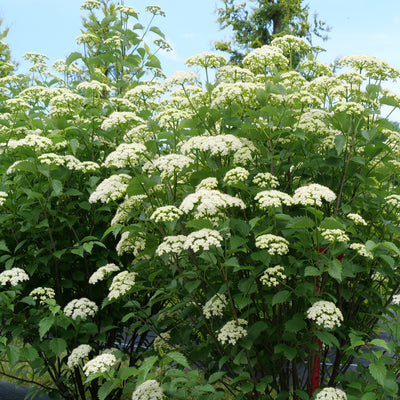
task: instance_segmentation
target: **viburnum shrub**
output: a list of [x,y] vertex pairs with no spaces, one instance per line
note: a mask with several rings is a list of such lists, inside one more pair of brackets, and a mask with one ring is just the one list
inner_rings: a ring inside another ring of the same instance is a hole
[[[178,71],[163,81],[139,81],[142,69],[126,69],[128,51],[120,49],[139,37],[125,31],[124,16],[138,17],[132,9],[94,0],[85,1],[91,12],[85,55],[73,55],[64,66],[65,80],[53,77],[43,69],[43,58],[31,54],[42,82],[13,75],[1,83],[4,87],[0,121],[2,125],[1,256],[5,269],[0,274],[1,349],[12,365],[28,360],[35,373],[47,372],[52,383],[42,384],[42,388],[66,399],[231,399],[381,399],[398,397],[398,316],[400,297],[398,268],[400,135],[397,125],[389,120],[391,110],[400,107],[400,97],[386,89],[387,81],[400,75],[399,70],[372,56],[344,56],[334,68],[315,60],[319,49],[289,35],[246,55],[242,67],[229,65],[222,55],[206,52],[187,59],[187,65],[196,71]],[[154,68],[153,61],[145,45],[130,61]],[[96,7],[104,6],[106,15],[104,31],[96,23]],[[196,73],[205,68],[205,83]],[[155,6],[150,7],[153,15],[162,12]],[[82,71],[73,62],[82,58]]]

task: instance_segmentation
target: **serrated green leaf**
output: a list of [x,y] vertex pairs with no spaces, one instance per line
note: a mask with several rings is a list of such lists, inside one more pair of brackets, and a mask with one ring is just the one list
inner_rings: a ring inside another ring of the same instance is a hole
[[111,381],[107,381],[102,384],[98,391],[98,396],[99,400],[103,400],[120,384],[120,380],[115,378]]
[[321,275],[321,271],[315,267],[311,266],[307,266],[305,269],[304,274],[304,276],[319,276]]
[[16,365],[18,363],[20,355],[20,351],[18,347],[17,346],[9,345],[8,345],[6,349],[6,351],[7,357],[9,362],[12,367]]
[[372,392],[370,392],[365,394],[364,394],[361,399],[362,400],[376,400],[376,393]]
[[67,346],[67,344],[65,340],[61,338],[55,338],[51,340],[49,345],[52,351],[58,356],[59,356],[66,350]]
[[301,314],[296,314],[293,318],[287,321],[284,326],[285,326],[285,330],[291,332],[297,332],[305,328],[307,325],[303,318],[302,318]]
[[151,26],[149,30],[154,33],[163,38],[164,39],[165,39],[165,35],[164,34],[158,27],[154,26]]
[[338,220],[332,217],[327,217],[329,218],[326,218],[321,222],[320,227],[322,229],[338,229],[345,230],[345,228],[343,224]]
[[4,251],[10,253],[10,251],[6,244],[4,240],[0,240],[0,251]]
[[208,378],[208,383],[212,384],[219,380],[220,379],[225,375],[226,375],[226,372],[222,371],[220,372],[216,372],[210,375],[209,380]]
[[274,305],[286,302],[291,296],[291,294],[288,290],[284,290],[275,294],[272,299],[272,306],[274,306]]
[[334,140],[335,144],[335,148],[337,152],[338,155],[342,155],[341,154],[346,144],[346,137],[343,135],[336,135]]
[[48,317],[45,317],[39,321],[39,331],[40,339],[42,339],[44,335],[48,332],[54,323],[55,321],[55,317],[56,316],[52,315]]
[[330,332],[317,330],[316,332],[316,336],[324,343],[330,347],[338,347],[339,349],[340,345],[338,339],[331,333]]
[[257,285],[254,279],[255,278],[250,277],[242,280],[238,283],[238,287],[241,292],[245,294],[249,294],[253,293],[257,291]]
[[342,280],[342,274],[343,266],[341,262],[335,259],[328,263],[328,274],[339,282],[343,281]]
[[385,341],[381,339],[377,338],[372,340],[368,343],[371,345],[377,346],[382,348],[389,352],[391,351],[386,342],[387,341]]
[[313,220],[311,218],[307,217],[294,217],[291,223],[287,225],[287,228],[298,228],[296,229],[305,228],[313,228],[315,224]]
[[78,52],[73,52],[67,57],[66,62],[66,64],[69,65],[75,61],[80,58],[82,58],[82,54]]
[[173,351],[168,353],[165,355],[175,362],[185,367],[186,368],[190,369],[190,366],[185,356],[182,354],[176,351]]
[[374,378],[380,385],[384,386],[387,372],[385,365],[383,362],[378,360],[379,361],[372,362],[368,367],[368,369],[371,374]]

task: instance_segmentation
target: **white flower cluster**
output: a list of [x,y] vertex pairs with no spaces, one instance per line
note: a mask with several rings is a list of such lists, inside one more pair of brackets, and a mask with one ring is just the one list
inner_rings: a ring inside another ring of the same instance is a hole
[[116,272],[120,270],[120,268],[116,265],[112,263],[109,263],[99,268],[90,276],[89,280],[89,284],[95,284],[99,281],[101,281],[107,278],[112,272]]
[[284,273],[284,267],[279,265],[274,266],[276,267],[270,267],[266,269],[260,279],[263,285],[270,287],[275,287],[279,285],[280,281],[284,281],[287,277]]
[[280,255],[284,255],[288,253],[289,249],[289,242],[285,238],[271,234],[265,234],[257,237],[255,243],[256,247],[263,249],[267,249],[268,253],[271,255],[279,254]]
[[127,166],[133,167],[137,164],[143,155],[146,151],[146,147],[142,144],[138,143],[122,143],[117,147],[115,151],[111,152],[106,158],[102,166],[108,167],[123,168]]
[[341,112],[345,113],[350,116],[355,115],[361,115],[365,112],[365,108],[362,104],[354,102],[349,102],[341,101],[336,104],[335,109],[336,112]]
[[160,257],[164,254],[174,254],[178,255],[182,252],[184,248],[183,246],[186,240],[186,236],[182,235],[179,235],[175,236],[168,236],[164,237],[163,242],[157,247],[156,251],[156,255],[160,256]]
[[257,101],[256,93],[258,88],[257,84],[250,82],[242,82],[228,83],[222,82],[212,90],[212,107],[221,107],[223,108],[232,103],[246,105],[247,107],[251,107],[256,105]]
[[108,203],[116,200],[122,197],[125,193],[128,186],[128,182],[131,180],[131,176],[124,174],[115,174],[108,178],[103,180],[97,187],[95,191],[90,195],[89,199],[89,203],[95,203],[99,201],[103,203]]
[[340,389],[338,389],[329,387],[323,389],[319,392],[315,398],[315,400],[347,400],[347,396],[345,392]]
[[259,205],[261,209],[266,209],[270,207],[280,207],[284,204],[289,206],[293,204],[293,200],[291,196],[283,192],[276,190],[269,190],[260,192],[255,196],[255,200],[258,201]]
[[255,78],[254,74],[249,70],[245,68],[238,67],[238,66],[227,65],[218,69],[216,73],[216,79],[220,81],[233,83],[238,81],[245,82],[254,82]]
[[167,343],[171,340],[171,336],[169,332],[163,332],[155,338],[153,342],[153,346],[154,350],[159,351],[164,350],[168,351],[173,349],[173,347]]
[[228,304],[226,295],[222,294],[216,294],[207,301],[203,307],[203,313],[205,317],[205,318],[209,319],[213,316],[221,316],[223,315],[223,311],[227,305]]
[[398,69],[392,66],[385,61],[377,58],[375,56],[369,55],[358,54],[356,55],[348,55],[341,58],[337,63],[341,65],[346,65],[350,66],[359,71],[364,70],[366,71],[366,76],[380,81],[389,78],[396,79],[400,74]]
[[104,120],[100,128],[104,130],[109,130],[115,127],[123,126],[133,124],[139,124],[145,122],[133,112],[129,111],[114,111],[109,117]]
[[189,66],[200,66],[206,68],[219,68],[227,63],[227,61],[225,57],[219,54],[211,52],[204,52],[190,57],[183,63]]
[[258,72],[264,73],[268,69],[270,70],[279,67],[286,68],[289,62],[287,58],[283,54],[282,50],[276,46],[265,45],[252,51],[244,57],[243,61],[243,65],[251,70],[260,71]]
[[111,225],[114,225],[118,223],[124,223],[126,219],[127,219],[129,214],[133,209],[138,207],[147,196],[145,195],[138,195],[130,196],[126,195],[124,200],[118,207],[116,212],[111,222]]
[[149,161],[144,164],[143,169],[145,172],[152,173],[158,170],[161,172],[161,179],[164,180],[172,179],[175,175],[181,172],[185,168],[187,168],[193,164],[194,160],[190,157],[184,155],[178,154],[167,154],[169,155],[160,156],[153,160]]
[[186,250],[190,249],[196,253],[201,249],[207,251],[209,250],[211,246],[221,247],[221,243],[223,240],[221,234],[217,231],[206,228],[191,233],[187,236],[182,248]]
[[247,335],[247,330],[243,327],[248,324],[247,321],[239,318],[237,321],[233,320],[226,323],[219,331],[217,338],[222,344],[228,343],[234,345],[236,344],[238,340],[239,340]]
[[363,217],[356,213],[349,213],[348,215],[347,213],[347,218],[348,218],[354,222],[354,224],[358,225],[362,225],[366,226],[367,224]]
[[279,182],[277,178],[273,175],[267,172],[263,173],[257,173],[253,179],[253,183],[262,188],[267,187],[275,188],[279,186]]
[[138,235],[134,236],[128,231],[122,233],[121,238],[116,247],[117,254],[120,256],[125,253],[133,253],[135,257],[140,253],[140,251],[144,250],[146,246],[146,241],[142,236]]
[[117,358],[113,354],[105,353],[106,354],[101,354],[84,364],[83,370],[85,375],[88,376],[91,374],[95,374],[101,372],[105,372],[114,366],[117,362]]
[[128,15],[135,16],[135,18],[138,14],[138,10],[137,12],[132,6],[121,5],[117,5],[115,8],[116,11],[119,11]]
[[209,190],[216,189],[218,186],[218,182],[217,178],[213,177],[209,177],[204,179],[196,186],[196,191],[203,189]]
[[294,204],[300,204],[306,206],[310,205],[311,206],[315,205],[321,207],[322,205],[322,200],[329,202],[335,201],[336,197],[334,192],[328,188],[322,185],[318,184],[309,184],[309,185],[301,187],[295,190],[293,197]]
[[197,152],[210,152],[210,156],[228,156],[231,152],[235,152],[242,148],[243,144],[240,139],[235,136],[231,134],[223,134],[225,135],[209,136],[194,136],[188,140],[181,146],[181,150],[183,154],[188,154],[194,151]]
[[37,301],[39,300],[41,305],[44,305],[46,300],[49,299],[53,299],[55,296],[55,292],[52,288],[44,287],[37,287],[30,292],[29,296],[33,297],[34,300]]
[[94,8],[100,8],[101,6],[101,2],[97,0],[85,0],[85,2],[81,5],[81,9],[83,9],[90,10]]
[[246,208],[245,203],[240,199],[221,192],[217,190],[200,189],[195,192],[190,194],[184,198],[179,208],[186,214],[193,210],[196,206],[195,218],[211,217],[219,215],[223,210],[233,207],[238,207],[242,209]]
[[189,71],[184,71],[178,70],[165,80],[165,85],[168,86],[182,85],[189,84],[194,84],[198,83],[200,78],[199,77],[195,72]]
[[303,39],[299,37],[292,35],[284,35],[276,38],[271,41],[271,45],[279,48],[286,54],[293,52],[308,52],[311,50],[311,46]]
[[164,397],[163,391],[162,389],[156,380],[151,379],[144,382],[136,388],[132,395],[132,400],[162,400]]
[[397,295],[393,295],[392,302],[392,303],[396,305],[400,305],[400,294],[395,294]]
[[88,91],[96,94],[99,95],[110,92],[111,90],[109,86],[96,80],[91,80],[90,82],[86,81],[80,83],[77,87],[78,90]]
[[223,179],[226,184],[228,185],[237,184],[246,180],[249,176],[249,171],[248,171],[244,168],[240,167],[236,167],[236,168],[229,170],[225,175]]
[[49,138],[42,136],[38,134],[29,134],[22,139],[16,140],[11,138],[8,142],[8,148],[12,149],[16,149],[20,147],[28,147],[33,149],[36,151],[44,151],[49,149],[53,147],[53,142]]
[[152,214],[150,217],[151,221],[152,220],[156,223],[169,221],[173,221],[178,219],[183,215],[183,211],[172,205],[168,205],[166,206],[158,207]]
[[343,230],[339,229],[321,229],[321,236],[325,239],[331,242],[346,242],[350,240],[348,236]]
[[68,169],[72,170],[81,171],[85,173],[88,172],[93,172],[99,169],[101,167],[97,163],[90,161],[86,161],[82,162],[75,157],[71,155],[61,155],[54,153],[46,153],[39,156],[38,158],[41,164],[57,166],[64,166]]
[[133,272],[123,271],[114,277],[109,290],[108,297],[111,301],[111,299],[116,299],[122,296],[128,292],[135,284],[135,280],[138,273]]
[[0,206],[3,206],[8,196],[8,193],[4,192],[5,191],[0,191]]
[[321,300],[313,304],[307,311],[307,318],[313,320],[317,325],[326,329],[333,329],[340,326],[343,321],[343,316],[341,311],[337,308],[335,304],[329,301],[325,301]]
[[0,284],[4,286],[5,285],[9,283],[12,286],[16,286],[18,283],[29,280],[29,276],[28,275],[23,269],[16,267],[15,267],[8,270],[6,270],[0,273]]
[[396,207],[400,207],[400,195],[390,195],[386,197],[385,196],[385,200],[387,201],[387,203]]
[[350,243],[350,248],[356,251],[361,256],[368,258],[373,259],[373,254],[369,251],[367,249],[365,245],[360,243],[352,243],[351,245]]
[[72,369],[79,366],[79,361],[89,356],[89,353],[93,350],[91,346],[86,344],[81,344],[83,345],[80,345],[74,349],[72,351],[69,357],[68,356],[67,364],[70,369]]
[[70,317],[75,320],[79,317],[83,320],[85,320],[89,317],[94,317],[94,316],[98,310],[98,306],[92,301],[86,298],[82,298],[78,299],[75,299],[71,301],[65,306],[63,311],[66,316]]

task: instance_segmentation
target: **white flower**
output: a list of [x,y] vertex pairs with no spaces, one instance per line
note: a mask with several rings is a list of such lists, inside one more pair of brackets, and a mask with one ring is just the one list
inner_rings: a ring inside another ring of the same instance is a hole
[[218,186],[218,182],[217,178],[213,177],[209,177],[204,179],[196,186],[196,191],[198,191],[202,189],[213,190],[211,189],[216,189]]
[[120,269],[118,266],[112,263],[109,263],[99,268],[90,276],[89,280],[89,284],[94,284],[105,279],[113,272],[119,271]]
[[336,104],[335,109],[336,112],[343,112],[351,116],[355,114],[357,115],[361,115],[365,112],[365,108],[362,104],[355,102],[349,102],[341,101]]
[[276,190],[269,190],[260,192],[255,196],[255,200],[258,201],[259,205],[261,209],[266,209],[270,207],[279,207],[284,204],[289,206],[293,204],[293,200],[291,196],[283,192]]
[[96,80],[93,80],[89,82],[87,81],[79,83],[76,89],[81,90],[94,92],[98,95],[111,91],[110,87],[107,85]]
[[258,173],[253,179],[253,183],[257,185],[262,188],[270,186],[271,188],[275,188],[280,185],[279,184],[278,179],[270,173],[266,172],[264,173]]
[[205,152],[209,151],[211,156],[228,156],[231,152],[235,152],[242,148],[244,145],[240,139],[235,136],[231,134],[224,134],[226,135],[208,136],[194,136],[185,142],[181,147],[182,153],[187,154],[194,152]]
[[189,66],[194,66],[192,65],[200,66],[206,68],[218,68],[226,64],[227,62],[226,58],[219,54],[211,52],[204,52],[190,57],[183,63]]
[[83,344],[72,350],[72,351],[69,357],[68,356],[67,364],[70,369],[72,369],[79,366],[79,361],[87,357],[88,357],[89,353],[93,350],[91,346],[89,345]]
[[201,249],[207,251],[209,250],[211,246],[221,247],[221,243],[223,239],[219,232],[211,229],[204,228],[200,230],[193,232],[187,236],[183,246],[185,250],[191,249],[193,252],[197,252]]
[[271,46],[277,47],[283,51],[286,54],[293,52],[302,52],[302,53],[310,51],[311,47],[309,43],[308,43],[303,39],[299,37],[292,35],[284,35],[276,38],[271,41]]
[[219,342],[223,344],[228,343],[234,345],[236,344],[238,340],[246,336],[248,331],[242,326],[247,326],[248,322],[242,319],[238,319],[237,322],[234,320],[230,321],[223,326],[219,331],[217,338]]
[[188,195],[182,202],[179,208],[185,213],[188,213],[196,208],[195,218],[212,217],[217,216],[224,210],[233,207],[238,207],[242,209],[246,207],[245,203],[240,199],[221,192],[217,190],[200,189],[195,192]]
[[158,351],[163,350],[171,350],[174,348],[167,343],[171,340],[171,336],[169,332],[163,332],[155,338],[153,342],[153,346],[154,350]]
[[0,191],[0,206],[3,206],[8,196],[8,193],[4,192],[5,191]]
[[323,389],[319,392],[315,398],[315,400],[347,400],[347,396],[345,392],[340,389],[338,389],[329,387]]
[[347,218],[348,218],[354,222],[354,224],[358,225],[362,225],[366,226],[367,224],[365,220],[358,214],[354,213],[349,213],[348,215],[347,213]]
[[229,170],[225,175],[223,179],[225,183],[229,185],[236,184],[237,184],[244,181],[248,178],[249,174],[249,172],[245,169],[241,167],[236,167],[236,168]]
[[156,223],[169,221],[173,221],[178,219],[183,215],[183,211],[172,205],[167,205],[169,206],[165,206],[159,207],[154,211],[150,217],[150,219],[154,221]]
[[49,299],[53,299],[55,296],[55,292],[52,288],[44,287],[37,287],[30,292],[29,296],[33,297],[35,301],[39,300],[41,305],[44,305],[46,300]]
[[139,124],[145,122],[133,112],[129,111],[114,111],[109,117],[104,120],[101,126],[101,129],[106,130],[112,129],[112,128],[121,126],[122,125]]
[[49,149],[53,147],[53,142],[48,138],[35,133],[36,134],[29,134],[22,139],[16,140],[11,138],[8,142],[8,148],[12,149],[16,149],[20,147],[26,147],[34,149],[36,151],[44,151]]
[[256,93],[258,88],[257,84],[250,82],[242,82],[228,83],[222,82],[212,90],[212,106],[224,108],[228,105],[235,103],[241,104],[250,107],[257,105],[257,100]]
[[199,78],[198,74],[195,73],[190,71],[175,71],[172,76],[168,77],[165,81],[165,85],[168,86],[180,85],[191,84],[195,84],[199,82]]
[[95,203],[99,201],[103,203],[108,203],[116,200],[122,197],[125,193],[128,186],[128,182],[131,180],[131,176],[124,174],[120,174],[118,175],[113,175],[109,178],[105,179],[99,184],[94,192],[90,195],[89,199],[89,203]]
[[356,250],[359,255],[368,258],[373,259],[373,254],[369,251],[367,249],[365,245],[360,243],[353,243],[349,245],[351,249]]
[[222,294],[216,294],[207,301],[203,307],[203,313],[205,317],[205,318],[209,319],[213,316],[222,316],[224,308],[227,306],[227,299],[226,295]]
[[146,11],[152,13],[153,15],[157,15],[164,16],[166,15],[164,11],[162,10],[160,6],[156,5],[150,5],[146,6]]
[[390,195],[386,197],[385,196],[385,200],[387,201],[387,203],[396,207],[400,207],[400,195]]
[[397,295],[393,295],[392,302],[394,304],[399,305],[400,303],[400,294],[395,294]]
[[156,251],[156,255],[160,256],[160,257],[164,254],[174,254],[179,255],[182,251],[184,248],[184,244],[186,240],[186,236],[182,235],[179,235],[175,236],[168,236],[164,237],[163,242],[157,247]]
[[136,208],[148,197],[145,195],[136,195],[132,196],[125,196],[125,200],[119,205],[115,214],[111,222],[111,225],[114,225],[118,223],[124,223],[128,217],[130,212],[135,208]]
[[289,249],[289,242],[285,238],[278,236],[270,234],[265,234],[263,235],[257,236],[255,246],[262,249],[266,249],[270,255],[280,254],[278,255],[284,255],[288,253]]
[[289,62],[289,61],[283,54],[282,50],[276,46],[265,45],[252,51],[244,57],[243,61],[243,65],[251,70],[260,71],[258,72],[264,73],[267,69],[271,70],[277,67],[281,67],[285,69]]
[[301,187],[295,190],[293,197],[294,204],[300,204],[306,206],[310,205],[313,206],[315,205],[321,207],[322,205],[322,200],[330,202],[334,201],[337,198],[334,192],[328,188],[322,185],[318,184],[309,184],[309,185]]
[[266,269],[260,279],[260,280],[264,286],[265,285],[269,287],[275,287],[279,285],[280,281],[282,281],[286,279],[286,275],[282,272],[284,272],[284,267],[278,265],[274,267],[270,267]]
[[105,353],[107,354],[102,354],[97,356],[93,359],[89,361],[84,365],[83,370],[86,376],[100,372],[105,372],[114,366],[117,362],[116,358],[113,354],[109,354]]
[[108,167],[123,168],[127,166],[133,167],[137,164],[147,149],[143,144],[137,143],[122,143],[117,147],[115,151],[111,152],[106,158],[102,166]]
[[151,379],[144,382],[136,388],[132,395],[132,400],[162,400],[164,397],[163,391],[162,389],[156,380]]
[[98,306],[92,301],[86,298],[82,298],[78,299],[75,299],[71,301],[65,306],[63,311],[66,316],[70,317],[75,320],[79,317],[83,320],[85,320],[89,317],[94,317],[94,316],[98,310]]
[[189,167],[193,164],[194,160],[187,156],[179,154],[169,154],[164,156],[160,156],[153,160],[149,161],[143,165],[143,169],[145,172],[152,173],[158,170],[161,172],[161,179],[164,180],[172,179],[175,175],[182,172],[182,170]]
[[339,229],[322,229],[321,232],[321,236],[325,239],[331,242],[346,242],[350,240],[348,236],[343,230]]
[[145,249],[146,243],[145,239],[140,235],[134,235],[127,231],[122,233],[120,241],[117,244],[116,249],[119,256],[125,253],[133,253],[135,257],[143,250]]
[[307,311],[307,318],[313,320],[317,325],[322,327],[326,329],[333,329],[340,326],[343,321],[343,316],[341,311],[337,308],[335,304],[329,301],[318,301],[311,306]]
[[135,284],[135,279],[138,273],[133,272],[123,271],[114,277],[109,290],[108,299],[116,299],[122,296],[128,292]]
[[29,280],[29,277],[25,271],[20,268],[15,267],[8,270],[6,270],[1,273],[0,274],[0,284],[4,286],[5,285],[9,283],[12,286],[16,286],[18,283]]

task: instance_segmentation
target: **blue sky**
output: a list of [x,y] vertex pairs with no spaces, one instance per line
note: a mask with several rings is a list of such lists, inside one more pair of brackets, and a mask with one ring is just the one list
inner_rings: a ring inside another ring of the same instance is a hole
[[[320,56],[320,60],[329,63],[338,57],[349,54],[372,54],[387,61],[400,69],[400,0],[385,0],[377,3],[376,0],[308,0],[303,3],[309,4],[312,14],[315,10],[321,19],[325,20],[332,29],[326,42],[315,40],[314,43],[326,48],[327,52]],[[85,11],[79,9],[84,0],[0,0],[0,17],[4,19],[3,26],[7,26],[11,29],[6,40],[11,47],[13,59],[22,62],[22,55],[29,50],[49,55],[51,61],[68,56],[71,52],[79,49],[74,40],[81,32],[81,16],[85,15]],[[189,56],[213,49],[212,45],[215,40],[229,39],[229,32],[219,30],[216,20],[215,10],[221,0],[125,0],[125,4],[135,7],[140,13],[140,22],[145,24],[149,17],[144,10],[145,6],[151,4],[159,4],[167,14],[166,18],[158,17],[153,25],[159,26],[166,35],[168,41],[174,48],[173,52],[160,57],[165,72],[168,76],[178,69],[186,69],[182,62]],[[400,94],[400,86],[397,82],[390,88]]]

